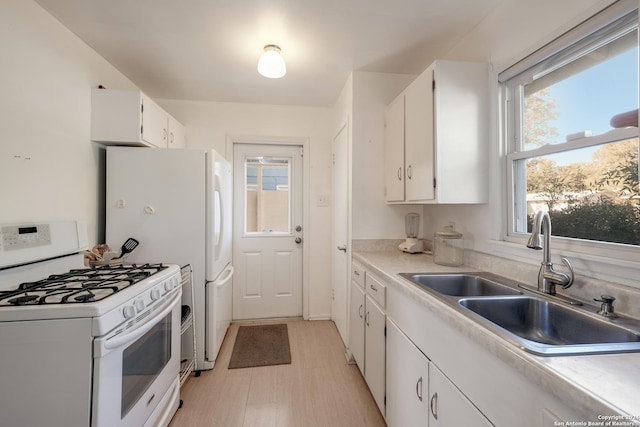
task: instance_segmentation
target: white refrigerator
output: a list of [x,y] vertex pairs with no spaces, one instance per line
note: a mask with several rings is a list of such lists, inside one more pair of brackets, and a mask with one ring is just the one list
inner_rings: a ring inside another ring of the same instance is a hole
[[[214,150],[184,149],[159,149],[115,146],[106,148],[106,243],[119,252],[120,244],[131,236],[141,243],[126,259],[126,263],[160,262],[191,266],[193,272],[194,320],[196,355],[196,371],[212,369],[221,344],[230,323],[232,314],[232,203],[232,176],[230,163]],[[183,301],[190,304],[191,297],[185,289]]]

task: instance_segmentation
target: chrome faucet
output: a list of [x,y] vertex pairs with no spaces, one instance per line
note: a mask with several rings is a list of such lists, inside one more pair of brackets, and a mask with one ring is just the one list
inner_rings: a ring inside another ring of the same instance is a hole
[[[551,230],[551,220],[549,214],[545,211],[538,211],[535,217],[532,229],[532,233],[527,244],[528,248],[539,250],[543,249],[543,259],[538,276],[538,291],[551,295],[556,295],[555,286],[560,284],[565,290],[573,284],[574,278],[573,268],[567,258],[562,258],[563,264],[569,269],[570,275],[554,270],[551,260],[550,242]],[[541,233],[544,234],[544,242],[541,238]]]

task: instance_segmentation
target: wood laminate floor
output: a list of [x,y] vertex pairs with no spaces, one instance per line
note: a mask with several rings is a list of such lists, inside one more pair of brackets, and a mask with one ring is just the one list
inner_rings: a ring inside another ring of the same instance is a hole
[[177,412],[169,427],[206,427],[210,426],[233,427],[273,426],[278,427],[303,427],[326,426],[365,427],[386,426],[384,421],[356,365],[347,365],[344,353],[344,346],[333,322],[293,320],[277,323],[287,323],[288,327],[292,361],[291,365],[284,365],[228,370],[228,364],[239,325],[235,323],[230,326],[213,370],[203,371],[199,377],[191,376],[183,387],[181,393],[184,404]]

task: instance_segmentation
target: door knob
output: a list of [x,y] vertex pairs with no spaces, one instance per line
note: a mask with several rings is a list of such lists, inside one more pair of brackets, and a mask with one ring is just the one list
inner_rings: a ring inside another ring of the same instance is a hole
[[300,244],[302,241],[303,240],[299,237],[296,237],[295,239],[295,243]]
[[346,253],[347,251],[347,246],[345,245],[341,246],[337,246],[337,249]]
[[300,232],[302,229],[303,228],[299,225],[298,224],[295,228],[296,233],[297,232]]

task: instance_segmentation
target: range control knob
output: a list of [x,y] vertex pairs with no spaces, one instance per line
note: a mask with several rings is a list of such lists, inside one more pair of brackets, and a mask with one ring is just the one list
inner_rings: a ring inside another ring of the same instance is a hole
[[123,310],[123,314],[126,319],[129,319],[135,316],[136,312],[135,307],[132,305],[126,305]]
[[135,307],[139,313],[140,312],[143,311],[145,307],[145,304],[143,300],[139,299],[134,301]]
[[151,290],[150,294],[150,298],[155,301],[159,299],[161,295],[160,290],[156,288],[155,288]]
[[164,289],[167,291],[171,291],[173,287],[171,281],[166,281],[164,284]]

